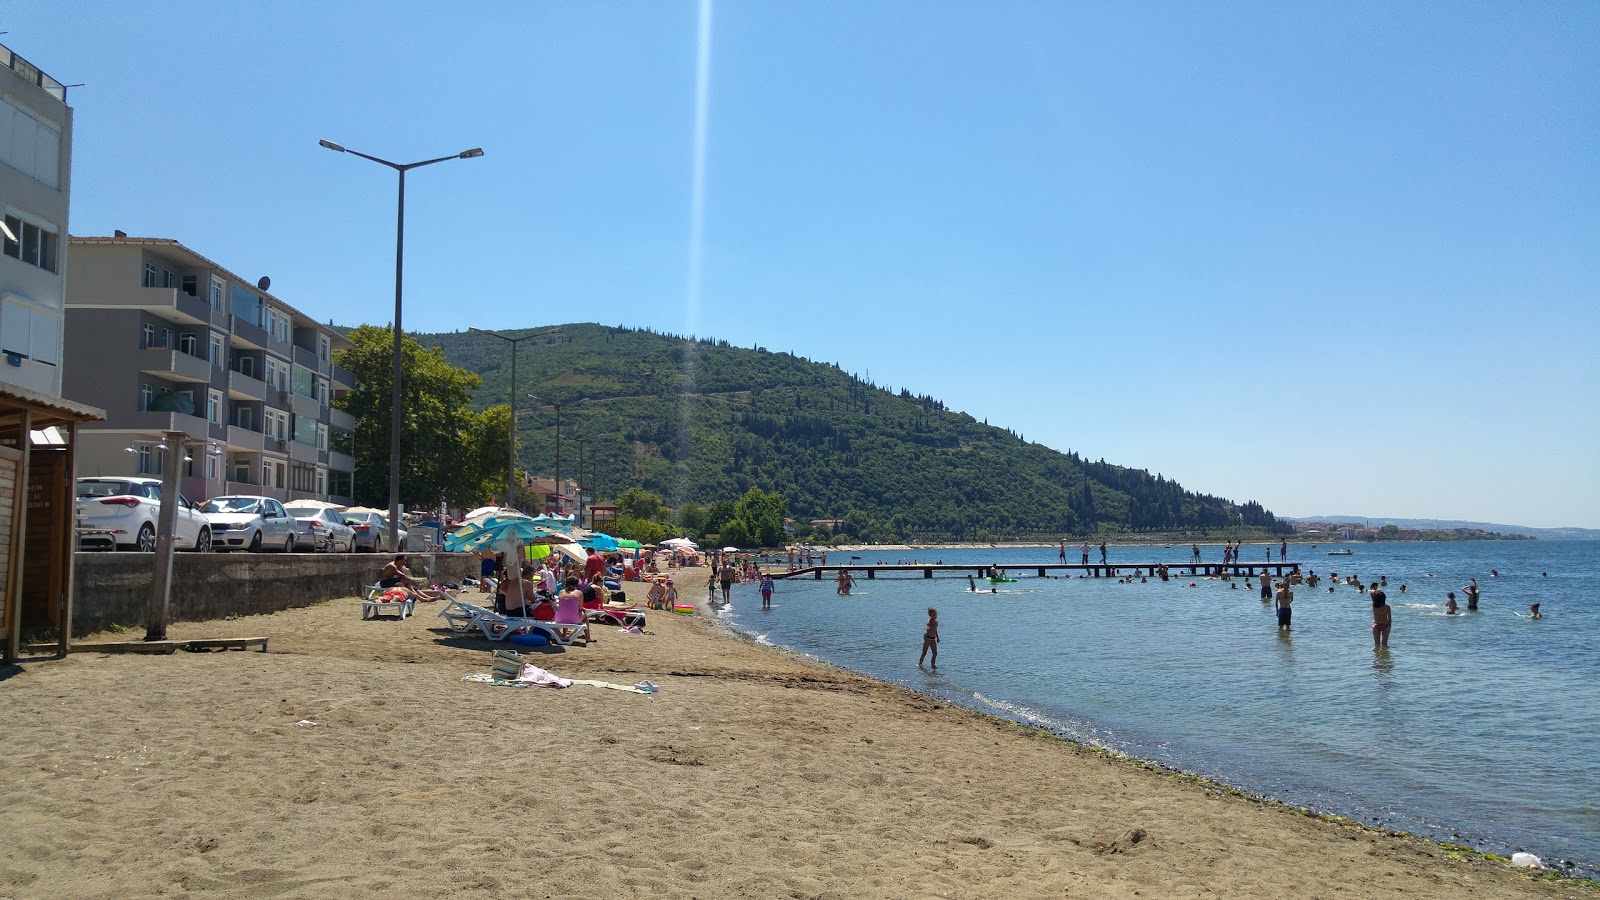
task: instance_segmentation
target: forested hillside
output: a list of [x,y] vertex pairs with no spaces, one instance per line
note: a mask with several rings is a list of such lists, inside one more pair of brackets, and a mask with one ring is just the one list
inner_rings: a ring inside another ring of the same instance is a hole
[[[452,363],[480,374],[485,382],[473,399],[479,409],[517,399],[520,462],[532,472],[547,474],[555,469],[556,404],[560,404],[562,475],[577,478],[582,456],[586,485],[604,499],[636,485],[659,494],[673,507],[735,500],[753,486],[785,496],[796,520],[843,519],[848,534],[861,540],[934,539],[978,540],[1134,531],[1288,530],[1259,505],[1192,493],[1161,476],[1060,452],[951,411],[933,397],[890,393],[834,366],[782,353],[609,326],[574,324],[520,343],[517,387],[511,390],[509,343],[474,332],[416,335],[424,346],[439,345]],[[505,331],[515,338],[545,329]]]

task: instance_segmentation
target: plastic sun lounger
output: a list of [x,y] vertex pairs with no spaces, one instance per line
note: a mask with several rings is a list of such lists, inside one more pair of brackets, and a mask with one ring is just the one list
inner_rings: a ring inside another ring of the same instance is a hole
[[646,619],[644,611],[636,608],[612,609],[587,610],[587,620],[592,623],[625,627],[635,626],[641,628],[645,627]]
[[449,602],[439,614],[446,622],[451,631],[458,634],[470,632],[478,628],[477,619],[484,614],[493,614],[491,609],[464,601],[448,592],[444,592]]
[[570,646],[586,628],[583,623],[559,623],[531,618],[507,616],[490,611],[485,611],[474,619],[472,624],[481,630],[485,637],[493,641],[503,640],[515,632],[530,628],[537,629],[548,635],[552,642],[564,646]]
[[415,615],[415,600],[409,598],[402,601],[385,601],[381,599],[383,589],[376,582],[369,590],[362,604],[362,620],[379,617],[385,613],[395,612],[401,620]]

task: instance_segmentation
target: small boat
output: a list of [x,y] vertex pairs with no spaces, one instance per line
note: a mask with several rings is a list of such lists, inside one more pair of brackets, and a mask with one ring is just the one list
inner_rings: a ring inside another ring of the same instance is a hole
[[1336,550],[1328,551],[1328,555],[1348,556],[1353,555],[1353,551],[1349,549],[1338,549]]

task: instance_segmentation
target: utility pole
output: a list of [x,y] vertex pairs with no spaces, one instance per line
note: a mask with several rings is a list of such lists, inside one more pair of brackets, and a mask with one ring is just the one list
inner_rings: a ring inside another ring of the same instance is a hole
[[147,631],[144,641],[163,641],[167,639],[167,623],[175,545],[174,536],[179,501],[180,467],[185,455],[185,446],[188,436],[184,432],[169,431],[164,434],[162,494],[159,509],[154,571],[147,603]]

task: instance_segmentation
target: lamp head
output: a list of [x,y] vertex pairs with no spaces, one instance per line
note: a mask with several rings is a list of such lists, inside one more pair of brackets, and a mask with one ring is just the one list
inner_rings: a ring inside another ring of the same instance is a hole
[[325,139],[319,140],[319,145],[325,148],[342,153],[347,152],[345,148],[341,145]]
[[482,157],[484,154],[483,148],[474,148],[461,152],[458,156],[462,159],[466,159]]

